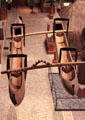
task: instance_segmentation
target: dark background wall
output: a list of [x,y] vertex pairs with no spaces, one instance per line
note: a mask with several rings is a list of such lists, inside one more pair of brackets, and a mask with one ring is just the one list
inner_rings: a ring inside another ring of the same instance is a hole
[[26,0],[13,0],[14,4],[18,6],[24,6],[26,4]]
[[[13,0],[14,4],[18,6],[25,6],[27,2],[29,4],[30,4],[30,0]],[[40,0],[34,0],[35,5],[36,4],[40,2]]]

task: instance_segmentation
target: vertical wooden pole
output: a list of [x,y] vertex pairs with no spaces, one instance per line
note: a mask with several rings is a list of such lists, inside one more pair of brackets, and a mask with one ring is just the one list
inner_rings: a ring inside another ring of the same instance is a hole
[[57,63],[57,57],[56,52],[54,52],[54,56],[53,63]]

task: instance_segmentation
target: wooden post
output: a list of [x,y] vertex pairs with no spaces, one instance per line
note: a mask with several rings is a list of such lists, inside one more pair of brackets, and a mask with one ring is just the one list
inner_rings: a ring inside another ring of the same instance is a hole
[[50,29],[50,24],[47,24],[47,31],[51,30]]
[[54,56],[53,63],[57,63],[57,57],[56,52],[54,52]]
[[6,1],[4,0],[0,0],[0,20],[3,20],[7,19],[7,14]]
[[53,1],[52,1],[50,6],[49,13],[49,18],[52,19],[53,19],[53,16],[55,12],[55,7],[53,3]]

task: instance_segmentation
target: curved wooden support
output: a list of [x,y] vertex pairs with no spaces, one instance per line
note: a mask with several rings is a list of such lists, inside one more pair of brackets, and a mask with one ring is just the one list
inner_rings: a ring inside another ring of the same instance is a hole
[[[53,33],[53,31],[43,31],[41,32],[36,32],[30,33],[26,33],[25,36],[40,35],[42,34]],[[9,39],[19,37],[23,37],[23,35],[16,35],[18,36],[14,35],[13,37],[8,37],[5,39]],[[59,33],[62,32],[60,33],[67,32],[66,30],[56,30],[55,33]],[[68,32],[72,32],[72,30],[68,30]]]
[[74,66],[78,65],[85,64],[85,62],[68,62],[66,63],[60,63],[52,64],[48,63],[48,65],[42,65],[34,66],[34,65],[30,67],[25,67],[20,69],[16,69],[10,70],[10,69],[3,71],[1,71],[1,74],[5,74],[13,72],[18,72],[27,71],[31,70],[44,68],[53,67],[58,67],[70,65],[74,65]]

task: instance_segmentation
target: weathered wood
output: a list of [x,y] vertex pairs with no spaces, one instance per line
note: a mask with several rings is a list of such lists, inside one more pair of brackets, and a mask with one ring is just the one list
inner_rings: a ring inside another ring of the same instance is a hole
[[[22,73],[18,72],[15,72],[10,74],[9,72],[9,78],[8,76],[9,81],[9,85],[10,93],[9,91],[10,97],[14,105],[19,105],[22,101],[24,97],[25,89],[25,74],[23,71]],[[19,37],[17,38],[18,37],[14,38],[11,40],[10,50],[10,54],[14,57],[10,57],[10,55],[9,55],[7,60],[9,61],[8,69],[12,70],[15,69],[22,69],[20,68],[24,67],[24,58],[19,56],[20,57],[16,57],[16,55],[22,55],[24,52],[24,47],[23,42],[24,38],[23,37]],[[13,32],[13,38],[15,35],[15,29],[18,28],[22,30],[24,28],[21,26],[17,26],[15,23],[15,26],[12,26],[12,31],[13,29],[12,34]],[[15,99],[15,101],[12,96],[14,95]]]
[[[54,32],[52,31],[43,31],[42,32],[38,32],[28,33],[24,35],[26,36],[39,35],[43,34],[52,33]],[[55,31],[55,33],[63,32],[67,32],[66,30],[59,30]],[[16,35],[18,36],[14,35],[13,38],[19,37],[23,37],[23,35]],[[11,39],[13,37],[8,37],[5,39]],[[67,31],[70,32],[72,32],[72,30],[71,30]]]
[[[24,38],[21,38],[21,40],[18,42],[17,42],[14,40],[12,40],[12,47],[10,53],[13,54],[23,54],[23,44],[22,46],[23,42],[22,40]],[[13,69],[18,69],[22,67],[23,66],[24,66],[24,62],[22,58],[18,57],[16,58],[11,58],[10,61],[10,67],[11,71]],[[18,78],[11,76],[12,80],[12,85],[13,83],[16,87],[16,85],[20,86],[21,84],[21,82],[22,76],[18,77]],[[22,49],[17,49],[20,48]],[[22,62],[23,64],[21,64]]]
[[85,62],[68,62],[66,63],[58,63],[54,64],[42,65],[35,66],[33,67],[34,66],[30,67],[25,67],[20,69],[16,69],[10,70],[1,71],[1,74],[4,74],[13,72],[17,72],[31,70],[38,69],[52,67],[57,67],[71,65],[76,65],[85,64]]
[[[56,34],[55,35],[55,42],[57,50],[56,53],[58,56],[59,62],[64,63],[73,62],[72,56],[70,50],[71,49],[66,50],[68,49],[62,49],[65,48],[69,48],[69,47],[67,38],[66,34],[62,33],[58,33]],[[75,91],[73,87],[71,86],[73,85],[77,86],[77,79],[78,78],[74,79],[76,75],[76,72],[74,66],[71,64],[68,65],[63,67],[64,66],[60,66],[59,72],[60,70],[60,76],[63,84],[66,90],[69,94],[74,95],[75,93]],[[54,29],[59,29],[57,28],[62,29],[64,28],[62,21],[62,19],[60,19],[60,23],[58,19],[55,19],[54,25],[56,25],[56,28]],[[73,83],[74,80],[74,85]],[[61,28],[60,26],[61,24]],[[68,23],[67,24],[68,26]],[[57,59],[56,60],[57,62]]]

